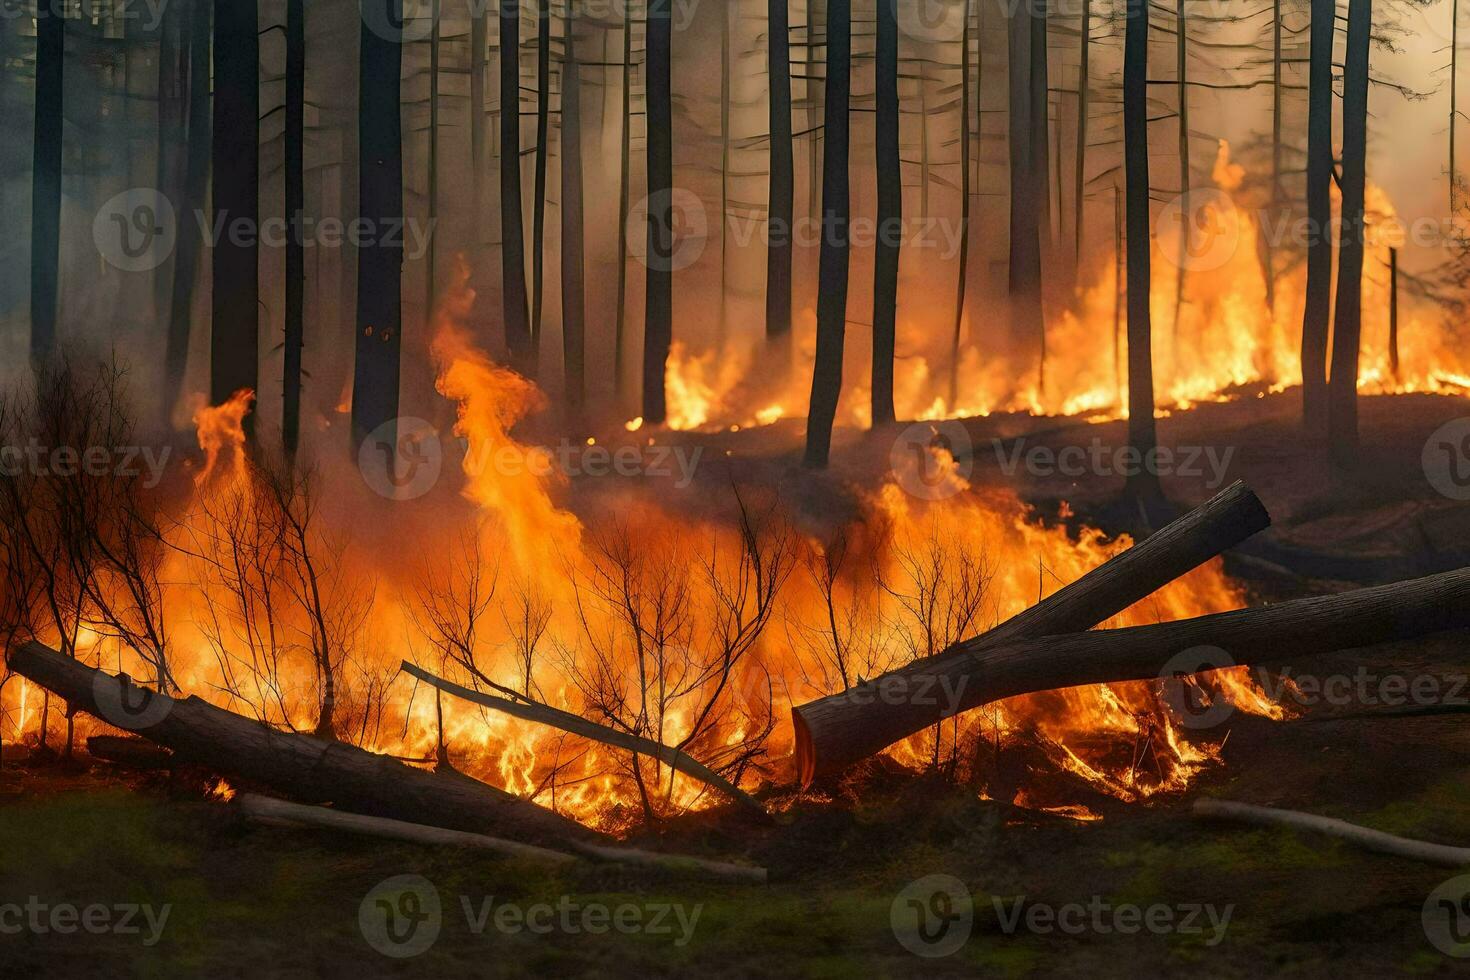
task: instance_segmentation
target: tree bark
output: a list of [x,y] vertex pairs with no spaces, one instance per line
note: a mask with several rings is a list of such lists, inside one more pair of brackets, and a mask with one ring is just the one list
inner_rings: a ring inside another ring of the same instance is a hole
[[630,207],[631,131],[632,114],[631,105],[632,60],[633,56],[632,37],[633,24],[632,1],[628,0],[624,13],[621,76],[621,101],[618,228],[617,235],[618,276],[614,346],[614,386],[617,402],[621,409],[626,385],[624,365],[625,359],[627,306],[626,300],[628,273],[628,222]]
[[816,348],[804,458],[807,467],[826,467],[830,452],[831,435],[842,386],[850,253],[849,226],[851,204],[849,190],[849,105],[851,89],[851,0],[829,0],[827,7],[827,53],[824,116],[824,147],[822,173],[822,241],[820,246]]
[[[959,399],[959,369],[961,340],[969,281],[969,235],[971,204],[970,146],[972,137],[970,91],[970,28],[973,0],[965,0],[962,6],[960,104],[960,135],[959,152],[960,174],[960,203],[959,246],[954,319],[951,334],[949,376],[949,409],[954,412]],[[927,107],[920,106],[926,118],[923,141],[923,215],[928,217],[928,152]],[[926,70],[921,67],[919,75],[921,94],[927,90]]]
[[896,337],[896,313],[903,228],[902,162],[900,155],[899,48],[896,4],[882,1],[877,6],[875,82],[876,123],[877,236],[875,250],[871,380],[871,423],[875,427],[895,421],[893,386]]
[[648,232],[646,263],[645,324],[643,345],[642,416],[647,424],[662,425],[667,419],[665,372],[672,342],[672,251],[674,247],[671,62],[672,0],[649,0],[646,34],[646,136],[647,152]]
[[492,832],[524,841],[594,841],[599,835],[574,821],[505,792],[467,778],[447,778],[347,744],[283,732],[194,698],[176,699],[139,687],[126,677],[99,672],[34,642],[12,652],[11,669],[65,699],[71,709],[83,711],[111,724],[131,724],[118,707],[128,705],[138,726],[133,733],[174,751],[182,760],[197,762],[228,776],[265,786],[303,803],[332,803],[356,812],[469,832]]
[[485,210],[484,176],[487,165],[485,120],[488,61],[488,35],[487,6],[482,4],[471,6],[470,59],[470,115],[472,172],[471,181],[474,198],[476,242],[482,242],[484,238],[482,222]]
[[[1151,227],[1147,92],[1149,16],[1148,0],[1128,0],[1125,39],[1123,96],[1127,242],[1127,326],[1129,413],[1129,445],[1145,460],[1156,447],[1151,340]],[[1138,475],[1129,478],[1128,495],[1140,501],[1153,501],[1162,497],[1157,474],[1141,466]]]
[[1366,243],[1365,202],[1368,99],[1372,21],[1372,0],[1349,0],[1347,54],[1344,69],[1341,225],[1337,289],[1328,399],[1329,437],[1332,458],[1341,468],[1353,465],[1358,451],[1357,384],[1360,352],[1362,281]]
[[[213,245],[213,284],[210,400],[219,405],[241,389],[258,389],[259,303],[258,262],[259,182],[259,111],[258,0],[215,0],[213,157],[212,182],[215,223],[224,233]],[[244,231],[240,236],[231,233],[236,226]]]
[[519,0],[501,0],[498,13],[499,38],[500,196],[502,252],[502,308],[506,341],[512,368],[532,378],[536,371],[534,339],[528,317],[521,182],[520,143],[520,27]]
[[[1237,482],[1207,502],[1070,584],[972,642],[977,650],[1040,637],[1086,630],[1119,613],[1175,579],[1270,525],[1270,518],[1261,503],[1243,483]],[[802,720],[811,704],[794,709],[798,733],[798,766],[804,785],[820,772],[832,771],[867,756],[863,755],[825,761],[802,751]],[[811,703],[818,705],[846,698],[851,691]],[[872,754],[903,735],[898,735],[866,752]],[[915,670],[940,658],[930,658],[905,670]]]
[[531,327],[532,349],[539,355],[544,321],[545,227],[550,115],[551,16],[548,0],[538,0],[537,13],[537,109],[532,244],[532,268]]
[[1079,31],[1078,123],[1076,138],[1074,185],[1074,259],[1076,268],[1080,272],[1082,261],[1082,249],[1084,237],[1084,200],[1086,181],[1086,157],[1090,103],[1090,51],[1091,29],[1091,0],[1082,0],[1081,21]]
[[30,313],[32,358],[39,364],[48,358],[56,346],[59,309],[60,239],[64,102],[66,24],[59,4],[43,5],[36,21],[36,78],[33,125],[33,167],[32,176]]
[[[1328,596],[1320,596],[1155,625],[1048,636],[992,648],[976,640],[843,693],[795,709],[799,769],[804,781],[831,774],[943,719],[989,703],[1027,693],[1085,685],[1159,679],[1179,654],[1210,647],[1203,671],[1223,666],[1294,663],[1295,659],[1470,627],[1470,572],[1469,568],[1425,578]],[[1378,662],[1392,664],[1392,654],[1385,654]]]
[[579,64],[577,53],[577,0],[570,0],[564,43],[565,53],[563,64],[561,130],[561,286],[563,326],[563,359],[565,395],[571,417],[579,422],[585,398],[585,324],[583,200],[583,167],[581,137]]
[[285,174],[285,206],[288,235],[286,253],[283,367],[282,438],[287,452],[294,456],[299,444],[302,385],[302,354],[304,342],[305,256],[302,232],[305,206],[304,158],[305,118],[305,0],[287,0],[284,154]]
[[[1011,308],[1010,349],[1019,364],[1029,362],[1038,355],[1037,337],[1043,332],[1041,231],[1046,205],[1046,117],[1037,120],[1034,75],[1038,71],[1035,21],[1038,17],[1034,6],[1041,0],[1024,0],[1014,8],[1008,23],[1008,50],[1010,198],[1009,224],[1010,228],[1008,288]],[[1046,106],[1044,98],[1040,104],[1043,114]]]
[[[402,43],[368,27],[365,19],[360,42],[359,147],[359,217],[380,232],[358,248],[356,348],[352,400],[352,419],[354,451],[372,433],[397,418],[400,378],[402,274],[403,252],[401,236],[386,235],[383,230],[402,220],[404,212],[400,90]],[[401,24],[401,0],[371,0],[384,24]],[[385,439],[390,454],[396,445],[395,436]]]
[[766,337],[769,342],[789,336],[792,316],[792,258],[794,211],[794,172],[791,109],[791,81],[789,15],[789,0],[770,0],[768,66],[770,96],[769,111],[770,153],[766,314]]
[[1332,296],[1333,243],[1329,234],[1331,223],[1331,186],[1333,166],[1333,50],[1335,34],[1336,0],[1311,0],[1306,177],[1306,200],[1308,224],[1307,267],[1301,348],[1303,420],[1308,433],[1319,434],[1325,430],[1327,415],[1327,353]]

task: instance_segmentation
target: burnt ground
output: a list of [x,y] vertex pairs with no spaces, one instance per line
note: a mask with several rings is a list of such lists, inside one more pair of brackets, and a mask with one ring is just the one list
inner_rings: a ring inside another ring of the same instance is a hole
[[[1206,768],[1187,792],[1103,808],[1104,820],[1083,822],[980,799],[976,789],[872,766],[824,795],[796,800],[775,827],[753,826],[733,812],[696,814],[639,837],[640,845],[759,862],[771,870],[769,886],[726,885],[605,866],[555,872],[493,857],[243,824],[226,805],[206,800],[204,773],[129,774],[107,767],[7,762],[0,780],[0,976],[175,976],[210,972],[284,976],[604,975],[821,976],[1198,976],[1451,974],[1470,962],[1445,955],[1428,939],[1424,920],[1448,914],[1429,897],[1458,872],[1363,851],[1321,836],[1197,820],[1188,809],[1201,794],[1306,810],[1421,839],[1470,845],[1470,714],[1442,710],[1468,669],[1470,635],[1446,634],[1428,640],[1319,658],[1309,666],[1314,676],[1349,678],[1345,693],[1305,697],[1294,719],[1276,723],[1238,713],[1203,737],[1223,741],[1222,764]],[[1274,514],[1275,527],[1229,565],[1264,600],[1470,565],[1470,507],[1436,494],[1419,463],[1425,439],[1440,423],[1469,413],[1463,400],[1427,396],[1364,399],[1364,466],[1350,477],[1335,476],[1293,428],[1294,393],[1184,412],[1159,424],[1164,444],[1235,446],[1229,477],[1250,481]],[[1122,425],[988,419],[972,423],[975,484],[1010,482],[1045,515],[1063,498],[1080,514],[1106,514],[1120,481],[1003,473],[989,441],[993,432],[1051,446],[1121,438]],[[433,883],[444,910],[438,940],[410,960],[385,958],[365,940],[358,914],[381,881],[412,873]],[[160,940],[147,947],[148,934],[6,932],[5,903],[31,899],[46,903],[171,906]],[[571,906],[573,926],[540,934],[510,925],[476,930],[464,911],[490,906]],[[939,916],[966,906],[946,903],[929,875],[952,875],[970,895],[971,923],[958,918],[928,946],[911,931],[912,897]],[[576,925],[583,909],[629,907],[649,929],[593,933]],[[1201,479],[1170,477],[1165,488],[1180,503],[1196,503],[1211,492]],[[1421,714],[1407,712],[1389,674],[1421,681]],[[888,447],[852,444],[845,466]],[[737,453],[750,434],[739,432],[722,443]],[[688,941],[673,906],[694,922]],[[1217,934],[1203,907],[1229,923]]]

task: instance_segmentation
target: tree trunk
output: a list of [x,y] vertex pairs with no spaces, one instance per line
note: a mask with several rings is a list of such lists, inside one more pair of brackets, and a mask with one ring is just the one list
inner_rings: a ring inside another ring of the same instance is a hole
[[[982,637],[848,691],[794,709],[799,767],[804,780],[831,774],[951,715],[1021,694],[1093,684],[1163,679],[1183,651],[1202,655],[1185,673],[1211,670],[1226,666],[1298,662],[1297,658],[1415,638],[1442,631],[1470,627],[1470,568],[1435,576],[1334,595],[1320,596],[1155,625],[1054,635],[990,647]],[[1381,666],[1395,662],[1392,653],[1376,658]]]
[[[1010,348],[1018,363],[1029,363],[1038,353],[1036,340],[1042,331],[1042,261],[1040,238],[1044,212],[1045,156],[1036,156],[1045,147],[1045,117],[1039,122],[1032,116],[1037,108],[1033,82],[1035,47],[1034,40],[1036,13],[1033,6],[1040,0],[1026,0],[1015,7],[1008,23],[1008,47],[1010,198],[1009,292],[1011,309]],[[1038,126],[1043,134],[1040,140],[1035,137]]]
[[650,425],[663,425],[667,416],[665,372],[672,342],[672,264],[674,243],[672,133],[671,51],[672,33],[672,0],[650,0],[648,8],[646,51],[646,115],[648,226],[642,389],[642,418]]
[[585,396],[585,313],[583,233],[583,167],[580,124],[580,83],[577,50],[577,0],[571,0],[565,29],[561,117],[561,290],[563,321],[564,387],[570,416],[579,424]]
[[1399,274],[1398,249],[1390,246],[1389,251],[1390,281],[1390,315],[1388,344],[1391,376],[1395,383],[1399,382],[1400,372],[1399,343]]
[[770,0],[768,66],[770,95],[769,112],[770,151],[766,312],[766,335],[769,342],[788,338],[791,329],[792,305],[794,195],[789,18],[789,0]]
[[877,235],[875,249],[871,384],[871,423],[875,427],[895,421],[893,386],[896,336],[896,312],[903,227],[902,164],[900,153],[899,50],[897,12],[894,3],[880,2],[877,7],[875,83],[876,122]]
[[[949,375],[949,404],[951,412],[955,411],[959,398],[959,369],[961,340],[968,288],[969,246],[969,230],[971,206],[970,144],[972,140],[970,94],[970,26],[973,0],[965,0],[962,9],[960,103],[960,133],[959,152],[960,174],[960,206],[959,245],[954,322],[951,335]],[[925,161],[925,180],[927,188],[927,129],[924,149]],[[921,91],[927,82],[922,68],[920,73]],[[924,209],[926,218],[928,213],[926,203]]]
[[[1147,100],[1147,76],[1149,17],[1148,0],[1128,0],[1125,42],[1123,96],[1127,231],[1127,320],[1129,412],[1129,446],[1147,460],[1157,444],[1154,411],[1150,302],[1151,280],[1151,227]],[[1137,475],[1129,477],[1128,495],[1145,503],[1161,497],[1157,474],[1142,466]]]
[[1090,51],[1091,29],[1091,0],[1082,0],[1081,21],[1079,32],[1078,123],[1076,139],[1076,153],[1074,179],[1074,257],[1077,270],[1081,271],[1084,234],[1084,200],[1086,181],[1086,157],[1090,103]]
[[284,155],[285,173],[285,206],[288,235],[286,251],[285,314],[283,359],[283,393],[282,438],[287,452],[294,456],[299,444],[302,384],[302,353],[304,341],[305,258],[302,232],[305,208],[304,159],[305,115],[305,0],[287,0]]
[[850,199],[849,190],[849,104],[851,88],[851,0],[829,0],[827,7],[827,45],[822,182],[822,236],[819,269],[816,348],[804,460],[809,467],[826,467],[830,452],[831,435],[842,386],[848,283]]
[[632,0],[627,0],[624,15],[621,90],[620,156],[619,175],[619,219],[617,235],[618,276],[614,346],[614,383],[618,406],[622,407],[626,381],[624,365],[625,361],[627,302],[626,304],[630,198],[631,141],[632,31],[633,27]]
[[1330,452],[1337,465],[1347,467],[1355,461],[1358,447],[1357,384],[1360,348],[1362,278],[1366,243],[1365,200],[1368,99],[1372,21],[1372,0],[1350,0],[1346,59],[1344,70],[1341,226],[1339,250],[1339,266],[1328,400]]
[[551,13],[548,0],[538,0],[537,39],[537,110],[532,245],[532,303],[531,326],[532,349],[536,352],[538,362],[544,322],[545,230],[550,110]]
[[1458,62],[1458,10],[1459,0],[1451,0],[1451,36],[1449,76],[1450,98],[1449,142],[1448,151],[1449,204],[1449,212],[1452,217],[1457,214],[1457,180],[1456,157]]
[[[1273,0],[1272,13],[1273,18],[1272,33],[1272,179],[1270,195],[1270,210],[1273,221],[1280,212],[1282,165],[1283,92],[1283,61],[1282,57],[1283,25],[1281,0]],[[1266,302],[1269,310],[1274,314],[1276,307],[1276,264],[1273,245],[1267,230],[1268,222],[1262,221],[1261,226],[1262,259],[1265,273]]]
[[[358,248],[356,355],[352,400],[354,450],[372,433],[397,418],[400,376],[402,273],[403,251],[401,237],[378,234]],[[360,47],[359,142],[359,217],[380,231],[403,218],[402,130],[400,108],[402,40],[384,36],[363,24]],[[383,23],[401,24],[401,0],[372,0]],[[396,436],[391,433],[385,441],[390,454],[396,445]]]
[[33,125],[33,157],[31,227],[31,354],[37,364],[46,361],[56,346],[59,309],[60,246],[63,138],[66,23],[59,4],[43,5],[36,20],[36,78]]
[[521,185],[520,140],[519,0],[505,0],[498,6],[499,40],[500,191],[502,256],[502,308],[506,341],[512,368],[529,377],[534,376],[536,369],[534,340],[528,316]]
[[[183,191],[188,113],[188,8],[186,4],[176,3],[165,6],[157,31],[158,44],[156,81],[157,121],[155,156],[155,187],[171,204],[176,215],[183,215]],[[159,314],[166,312],[171,280],[166,262],[154,272],[153,299]]]
[[593,831],[542,807],[466,777],[444,777],[347,744],[282,731],[219,708],[196,697],[176,699],[139,687],[125,676],[116,677],[88,667],[34,642],[12,652],[12,669],[65,699],[72,709],[83,711],[113,725],[135,726],[133,733],[174,751],[182,760],[203,764],[223,774],[265,786],[303,803],[332,803],[354,812],[473,832],[496,832],[519,840],[537,842],[599,839]]
[[487,5],[471,5],[470,62],[470,118],[472,165],[471,183],[475,210],[475,234],[477,243],[484,241],[483,217],[485,210],[485,195],[484,176],[487,166],[485,120],[487,75],[488,69],[488,36]]
[[1306,179],[1306,200],[1308,224],[1307,269],[1301,348],[1304,425],[1309,433],[1318,434],[1325,429],[1327,414],[1327,382],[1326,363],[1332,296],[1333,245],[1329,233],[1331,222],[1331,187],[1333,164],[1333,49],[1335,34],[1336,0],[1311,0]]
[[424,315],[426,322],[433,316],[436,304],[437,243],[439,166],[438,142],[439,130],[439,97],[441,18],[441,0],[433,0],[431,7],[431,32],[429,40],[430,62],[428,80],[428,103],[429,111],[427,167],[427,211],[428,221],[425,260],[425,298]]
[[213,207],[216,225],[224,230],[219,240],[213,243],[213,284],[210,400],[220,405],[241,389],[258,389],[259,303],[258,262],[259,184],[259,114],[258,0],[215,0],[214,42]]
[[[1188,197],[1191,187],[1190,142],[1189,115],[1186,0],[1176,0],[1176,80],[1178,111],[1178,143],[1180,195]],[[1176,255],[1176,277],[1173,315],[1171,325],[1172,339],[1171,350],[1176,367],[1179,362],[1179,329],[1185,292],[1189,242],[1192,229],[1181,225],[1179,232],[1180,238]]]

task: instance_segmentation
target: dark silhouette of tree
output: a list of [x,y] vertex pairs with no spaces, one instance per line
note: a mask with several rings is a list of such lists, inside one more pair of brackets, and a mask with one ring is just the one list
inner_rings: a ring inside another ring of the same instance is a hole
[[471,180],[474,198],[476,241],[484,241],[482,221],[485,207],[484,176],[487,166],[485,120],[486,88],[488,65],[488,37],[487,4],[471,4],[470,61],[470,115],[472,170]]
[[60,218],[61,208],[66,25],[60,4],[43,4],[37,13],[36,68],[33,141],[31,271],[31,352],[38,363],[47,359],[56,346],[59,297]]
[[1331,303],[1333,246],[1328,232],[1331,224],[1331,183],[1333,170],[1332,121],[1333,83],[1333,52],[1337,0],[1311,0],[1306,182],[1307,225],[1307,273],[1301,347],[1304,423],[1309,432],[1321,432],[1326,424],[1327,375],[1326,362]]
[[788,0],[769,0],[768,48],[770,153],[766,317],[766,336],[769,341],[788,337],[791,329],[794,201],[793,148],[791,110],[791,74]]
[[585,318],[583,204],[583,165],[581,139],[580,73],[577,46],[578,19],[577,0],[571,0],[565,27],[561,109],[561,297],[562,301],[564,386],[570,416],[578,424],[585,396]]
[[[359,113],[359,217],[380,232],[361,244],[358,255],[356,354],[352,402],[354,446],[397,417],[400,377],[402,273],[403,250],[401,237],[381,233],[403,217],[403,185],[401,103],[402,38],[368,27],[369,17],[365,16],[360,40]],[[374,0],[376,23],[402,26],[402,0]],[[390,453],[396,445],[395,436],[385,440]]]
[[1080,270],[1085,226],[1084,213],[1088,129],[1090,106],[1090,52],[1092,28],[1091,0],[1081,0],[1079,31],[1079,53],[1077,103],[1077,125],[1074,174],[1074,266]]
[[502,255],[502,308],[506,341],[512,367],[528,376],[534,376],[536,366],[534,339],[528,318],[521,188],[520,139],[519,0],[500,0],[499,13],[500,48],[499,52],[500,186]]
[[217,405],[240,390],[258,388],[259,301],[258,258],[259,196],[259,33],[257,0],[216,0],[214,26],[214,97],[212,181],[215,225],[224,231],[212,245],[213,279],[210,399]]
[[625,374],[624,367],[626,340],[628,257],[628,224],[630,208],[632,98],[633,26],[633,0],[627,0],[622,28],[621,101],[618,228],[617,237],[617,263],[618,273],[614,346],[614,387],[620,405],[625,391]]
[[538,362],[544,318],[545,234],[548,151],[550,128],[551,15],[548,0],[537,0],[537,102],[532,243],[531,343]]
[[437,273],[437,240],[439,185],[439,102],[441,21],[441,0],[432,0],[430,9],[431,27],[429,45],[428,106],[429,110],[427,167],[427,218],[425,266],[425,316],[432,316],[436,305]]
[[[951,341],[949,379],[949,399],[952,406],[958,401],[960,346],[969,281],[969,233],[971,206],[970,154],[972,135],[970,89],[971,60],[970,55],[970,29],[973,0],[964,0],[962,15],[959,100],[960,104],[959,160],[960,170],[960,232],[954,317]],[[923,134],[922,170],[923,198],[922,211],[927,217],[928,157],[927,122]],[[920,76],[921,95],[928,89],[924,69],[921,65]],[[921,110],[927,118],[927,107],[921,106]]]
[[302,382],[302,352],[304,341],[304,311],[305,261],[302,229],[305,207],[304,156],[305,117],[305,0],[287,0],[284,155],[285,169],[285,205],[288,234],[286,254],[282,438],[288,454],[295,455],[299,442]]
[[[1042,234],[1048,223],[1047,157],[1048,125],[1046,96],[1045,15],[1036,6],[1045,0],[1020,0],[1008,21],[1009,67],[1010,248],[1009,257],[1009,291],[1011,303],[1011,344],[1013,353],[1024,361],[1041,354],[1044,332],[1042,300]],[[1041,98],[1037,98],[1038,79]]]
[[[1129,408],[1129,446],[1146,460],[1157,445],[1154,412],[1150,311],[1151,255],[1150,181],[1148,151],[1148,78],[1149,0],[1128,0],[1124,55],[1123,102],[1126,198],[1127,268],[1127,336]],[[1129,477],[1128,495],[1146,504],[1160,498],[1157,474],[1139,466],[1137,475]]]
[[646,95],[648,241],[646,257],[646,286],[642,389],[642,416],[648,424],[662,424],[667,418],[665,371],[672,342],[672,252],[674,245],[671,64],[672,22],[671,0],[650,0],[647,16]]
[[[1191,174],[1188,51],[1188,19],[1185,0],[1176,0],[1176,26],[1175,37],[1176,71],[1177,125],[1180,195],[1188,195],[1191,188]],[[1179,323],[1182,312],[1186,287],[1189,240],[1189,230],[1181,227],[1176,258],[1176,276],[1173,314],[1171,323],[1173,356],[1177,361],[1179,354]]]
[[1365,200],[1368,92],[1372,33],[1372,0],[1350,0],[1343,91],[1341,214],[1338,276],[1328,401],[1329,438],[1332,458],[1341,467],[1353,463],[1358,448],[1357,383],[1360,350],[1362,279],[1366,243]]
[[872,424],[876,427],[895,420],[893,395],[897,297],[903,214],[901,157],[899,148],[900,126],[900,107],[898,87],[899,55],[897,13],[895,3],[879,1],[877,8],[875,81],[877,210],[878,232],[875,247],[875,265],[872,336],[871,403]]
[[816,350],[806,438],[805,464],[812,467],[825,467],[829,459],[831,434],[842,386],[848,283],[850,201],[849,188],[849,106],[851,90],[851,0],[829,0],[827,7],[827,50],[824,104],[824,146],[822,176],[822,236],[819,265]]

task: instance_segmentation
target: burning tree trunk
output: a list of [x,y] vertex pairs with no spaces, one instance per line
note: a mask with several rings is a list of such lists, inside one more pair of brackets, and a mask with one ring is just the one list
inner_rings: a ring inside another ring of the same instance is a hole
[[1296,658],[1402,640],[1470,626],[1470,572],[1470,568],[1426,578],[1328,596],[1320,596],[1156,625],[1048,636],[993,647],[982,638],[845,692],[795,709],[798,764],[803,781],[833,773],[945,718],[989,703],[1022,694],[1092,684],[1159,679],[1180,654],[1199,652],[1183,673],[1203,672],[1232,666],[1287,662]]
[[36,78],[34,112],[31,229],[31,353],[37,361],[46,360],[56,345],[59,292],[60,237],[66,24],[61,4],[41,7],[36,24]]
[[672,21],[672,0],[650,0],[647,13],[646,71],[647,217],[646,283],[642,389],[642,416],[649,424],[662,424],[667,418],[665,372],[672,342],[672,250],[674,246],[671,61]]
[[[1120,612],[1185,573],[1268,526],[1271,520],[1260,502],[1243,483],[1236,483],[1202,506],[1174,521],[1153,535],[986,634],[976,643],[983,647],[1088,629]],[[839,695],[795,709],[799,740],[808,708],[846,697]],[[816,758],[798,755],[804,781],[815,773]],[[837,768],[866,755],[831,764],[823,763],[824,771]],[[941,658],[928,658],[907,669],[916,670]],[[890,742],[884,742],[865,754],[876,752]]]
[[523,374],[534,375],[535,365],[533,336],[528,318],[525,273],[524,236],[521,189],[520,146],[519,0],[508,0],[499,5],[499,40],[500,192],[502,254],[502,307],[506,342],[512,366]]
[[1372,23],[1372,0],[1350,0],[1349,9],[1346,62],[1344,68],[1341,228],[1339,250],[1339,267],[1328,399],[1329,435],[1332,457],[1341,467],[1353,463],[1358,448],[1357,383],[1360,351],[1362,280],[1366,244],[1365,197],[1369,70]]
[[[1148,149],[1148,62],[1149,0],[1128,0],[1125,40],[1123,94],[1127,232],[1127,316],[1129,445],[1146,460],[1157,445],[1154,411],[1151,335],[1151,248],[1150,183]],[[1161,498],[1157,474],[1142,466],[1136,475],[1129,478],[1129,495],[1143,502]]]
[[287,0],[284,155],[285,159],[285,206],[288,235],[286,258],[282,436],[287,452],[294,455],[299,439],[302,383],[302,352],[304,337],[304,312],[305,258],[302,234],[305,204],[304,164],[305,111],[305,0]]
[[34,642],[12,651],[10,668],[66,700],[72,709],[83,711],[174,751],[182,759],[198,762],[226,775],[269,787],[303,803],[332,803],[355,812],[471,832],[492,832],[531,842],[592,841],[599,836],[578,823],[505,792],[467,778],[447,778],[343,743],[283,732],[216,707],[196,697],[179,700],[137,686],[129,678],[94,670]]
[[877,9],[877,29],[875,74],[877,211],[878,231],[875,249],[871,384],[871,423],[876,427],[895,420],[893,395],[897,297],[903,223],[902,161],[900,155],[899,48],[896,4],[879,2]]
[[809,467],[826,467],[830,451],[831,433],[841,392],[848,290],[850,196],[849,191],[849,104],[851,88],[851,0],[829,0],[827,11],[827,50],[822,181],[822,235],[819,268],[816,352],[806,438],[805,461]]
[[[213,294],[210,400],[216,405],[240,390],[258,388],[258,244],[253,232],[259,221],[259,137],[258,0],[216,0],[214,28],[215,111],[214,115],[212,189],[215,221],[227,232],[213,244]],[[243,236],[228,232],[237,226],[249,229]]]
[[571,0],[566,22],[562,85],[561,142],[561,209],[562,253],[561,272],[564,384],[569,413],[579,420],[585,393],[585,321],[583,230],[583,190],[580,106],[580,84],[577,51],[577,0]]
[[[358,248],[356,352],[351,407],[354,446],[397,417],[400,374],[402,267],[403,251],[401,237],[382,233],[403,217],[403,203],[400,89],[402,53],[401,26],[397,37],[383,25],[402,25],[400,0],[370,0],[372,17],[365,16],[360,39],[359,151],[359,217],[380,232]],[[386,440],[390,453],[397,442]]]
[[791,74],[788,0],[769,0],[768,48],[770,155],[766,314],[766,334],[768,341],[784,338],[790,334],[792,299],[792,247],[794,212],[794,186],[791,106]]
[[1329,232],[1331,221],[1332,140],[1333,58],[1337,0],[1311,0],[1306,179],[1306,196],[1308,223],[1307,275],[1301,346],[1304,425],[1311,434],[1324,430],[1327,416],[1327,380],[1326,363],[1331,303],[1333,247]]

